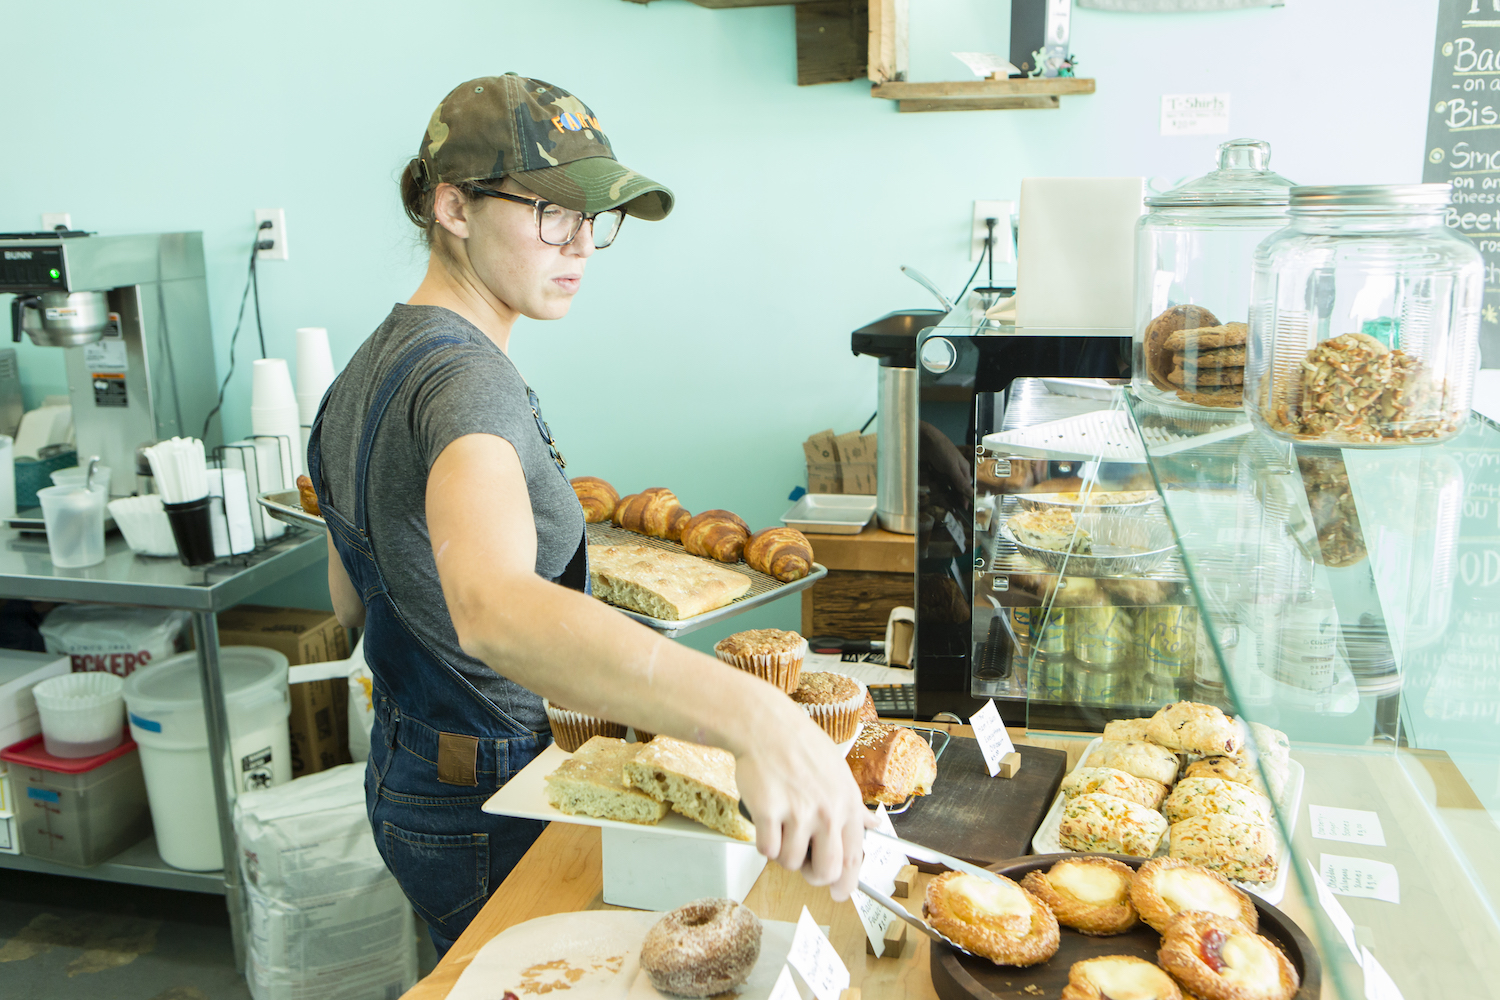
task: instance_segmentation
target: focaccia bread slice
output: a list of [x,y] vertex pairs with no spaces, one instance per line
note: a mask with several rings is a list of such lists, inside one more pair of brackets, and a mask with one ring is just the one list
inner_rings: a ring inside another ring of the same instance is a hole
[[594,597],[655,618],[674,621],[688,619],[724,606],[745,595],[751,588],[751,577],[699,558],[642,545],[589,545],[588,552],[590,573]]
[[626,784],[670,805],[672,810],[740,841],[754,841],[754,827],[738,813],[739,795],[736,782],[734,757],[726,751],[658,735],[625,765]]
[[1095,792],[1076,796],[1064,806],[1059,829],[1059,842],[1064,851],[1113,853],[1142,857],[1152,857],[1168,827],[1166,820],[1156,811],[1118,796]]
[[1161,808],[1162,813],[1171,824],[1196,816],[1229,815],[1268,825],[1273,822],[1273,809],[1269,799],[1251,786],[1216,777],[1203,776],[1185,778],[1179,781]]
[[1169,786],[1175,781],[1179,766],[1177,754],[1155,743],[1132,741],[1103,740],[1081,763],[1089,767],[1108,767]]
[[644,748],[643,744],[597,735],[587,741],[545,779],[547,801],[564,813],[643,824],[655,824],[665,816],[668,806],[643,792],[630,787],[625,781],[624,768]]
[[1061,791],[1065,798],[1071,799],[1079,795],[1095,792],[1102,792],[1130,800],[1152,809],[1159,809],[1167,793],[1167,786],[1154,780],[1140,778],[1118,769],[1107,767],[1080,767],[1071,772],[1062,782]]
[[1278,872],[1278,841],[1272,829],[1266,825],[1227,815],[1193,817],[1171,825],[1169,856],[1190,862],[1233,879],[1261,883],[1275,882]]

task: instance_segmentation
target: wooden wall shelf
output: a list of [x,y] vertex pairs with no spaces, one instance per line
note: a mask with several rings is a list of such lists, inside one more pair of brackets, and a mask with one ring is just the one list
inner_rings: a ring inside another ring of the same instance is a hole
[[1020,109],[1046,109],[1060,107],[1060,96],[1095,93],[1095,80],[1091,78],[1029,78],[938,82],[890,82],[873,84],[871,91],[873,97],[897,101],[899,112]]

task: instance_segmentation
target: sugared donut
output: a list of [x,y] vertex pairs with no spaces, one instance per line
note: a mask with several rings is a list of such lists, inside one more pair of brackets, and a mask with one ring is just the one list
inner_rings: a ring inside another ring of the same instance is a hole
[[647,932],[639,961],[657,990],[687,997],[707,997],[730,990],[744,982],[758,959],[762,932],[760,920],[746,907],[732,900],[720,898],[707,898],[694,901],[668,913]]

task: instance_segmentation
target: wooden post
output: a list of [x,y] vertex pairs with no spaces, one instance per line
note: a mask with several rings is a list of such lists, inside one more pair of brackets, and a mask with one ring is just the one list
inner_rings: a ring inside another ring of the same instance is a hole
[[908,0],[868,0],[869,37],[868,54],[868,78],[876,84],[906,80],[908,60]]
[[868,0],[818,0],[796,4],[795,10],[798,86],[826,83],[851,81],[867,75]]

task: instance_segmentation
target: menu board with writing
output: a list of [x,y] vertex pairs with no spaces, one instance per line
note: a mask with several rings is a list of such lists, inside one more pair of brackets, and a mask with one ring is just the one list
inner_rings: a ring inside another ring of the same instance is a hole
[[1439,0],[1439,4],[1423,182],[1452,182],[1454,190],[1447,224],[1473,239],[1485,260],[1485,288],[1481,327],[1482,366],[1500,368],[1500,0]]

